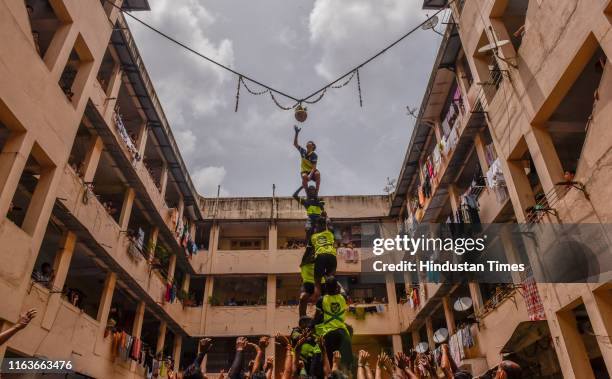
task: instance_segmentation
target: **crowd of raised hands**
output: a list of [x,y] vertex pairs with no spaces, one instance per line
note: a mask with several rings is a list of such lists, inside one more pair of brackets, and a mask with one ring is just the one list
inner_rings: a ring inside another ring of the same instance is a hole
[[[357,379],[380,379],[385,376],[389,376],[395,379],[412,379],[439,378],[438,372],[435,364],[432,359],[431,355],[419,353],[409,356],[402,352],[398,353],[393,357],[384,352],[379,353],[376,360],[376,366],[373,371],[369,364],[371,354],[364,350],[360,350],[358,356]],[[459,371],[450,357],[449,352],[448,345],[442,345],[442,359],[439,367],[445,378],[471,378],[471,375],[465,372]]]

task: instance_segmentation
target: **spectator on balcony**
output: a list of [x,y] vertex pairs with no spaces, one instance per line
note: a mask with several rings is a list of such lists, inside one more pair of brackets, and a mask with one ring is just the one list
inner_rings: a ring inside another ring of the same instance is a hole
[[55,274],[51,266],[48,262],[41,263],[41,265],[39,270],[34,271],[33,275],[33,280],[37,283],[41,284],[48,288],[51,288],[54,278]]
[[318,155],[315,153],[316,147],[314,141],[308,141],[305,149],[299,145],[298,136],[301,129],[295,125],[294,126],[295,134],[293,143],[300,153],[301,157],[301,169],[302,187],[307,191],[308,181],[310,180],[314,180],[316,184],[315,190],[318,195],[320,184],[320,173],[317,168]]
[[231,297],[227,302],[226,306],[238,306],[238,304],[235,299],[236,298]]

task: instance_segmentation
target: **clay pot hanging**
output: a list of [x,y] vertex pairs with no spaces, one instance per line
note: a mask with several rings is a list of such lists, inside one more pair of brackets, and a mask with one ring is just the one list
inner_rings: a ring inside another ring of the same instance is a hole
[[299,122],[304,122],[307,118],[307,109],[306,107],[302,107],[302,105],[298,105],[295,109],[295,119]]

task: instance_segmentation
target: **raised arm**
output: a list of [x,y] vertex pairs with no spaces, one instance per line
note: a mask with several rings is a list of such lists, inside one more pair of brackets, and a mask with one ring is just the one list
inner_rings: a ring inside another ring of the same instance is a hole
[[243,362],[243,358],[244,350],[248,343],[246,337],[238,337],[236,341],[236,353],[231,367],[228,373],[228,377],[231,379],[240,379],[241,375],[241,369]]
[[212,340],[209,338],[204,338],[199,341],[198,348],[198,353],[194,362],[196,366],[201,368],[203,359],[208,352],[210,348],[212,345]]
[[271,379],[273,378],[274,366],[274,357],[268,357],[267,356],[266,361],[264,368],[266,379]]
[[364,350],[360,350],[358,354],[358,364],[357,375],[357,379],[368,379],[365,366],[369,357],[369,353],[368,352]]
[[323,363],[323,367],[324,377],[328,377],[331,373],[331,368],[329,360],[327,354],[324,337],[322,335],[318,340],[318,344],[320,348],[321,352],[321,355]]
[[32,308],[25,313],[20,315],[19,319],[17,323],[0,334],[0,345],[4,344],[14,335],[19,331],[25,328],[36,315],[37,313],[36,309]]
[[303,186],[301,186],[293,193],[292,197],[297,201],[300,202],[299,192],[303,189]]
[[294,125],[294,131],[295,131],[293,143],[295,147],[299,149],[300,148],[298,140],[298,136],[300,131],[300,128],[296,125]]
[[288,379],[292,378],[293,374],[293,360],[295,352],[294,352],[292,347],[289,343],[286,346],[286,353],[283,372],[281,379]]

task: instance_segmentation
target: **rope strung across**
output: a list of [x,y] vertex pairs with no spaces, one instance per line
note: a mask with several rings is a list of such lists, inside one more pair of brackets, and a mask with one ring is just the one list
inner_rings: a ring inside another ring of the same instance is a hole
[[[414,27],[394,41],[335,80],[325,85],[319,89],[303,97],[294,96],[273,87],[235,70],[197,51],[186,44],[163,32],[115,4],[110,0],[105,0],[106,2],[137,22],[159,35],[203,59],[237,76],[238,80],[236,97],[235,110],[237,113],[239,103],[240,89],[243,85],[249,94],[258,96],[268,93],[274,104],[281,109],[286,110],[294,109],[303,104],[313,104],[318,102],[323,99],[329,88],[338,89],[346,86],[355,76],[357,79],[357,87],[359,98],[359,103],[362,108],[363,104],[362,93],[359,70],[363,67],[376,59],[382,55],[418,30],[439,14],[449,8],[456,0],[451,0],[443,7],[419,24]],[[279,95],[292,101],[292,105],[285,105],[281,104],[275,95]],[[264,89],[257,91],[253,90],[247,86],[247,81],[256,84]],[[337,83],[346,78],[347,78],[342,84]]]

